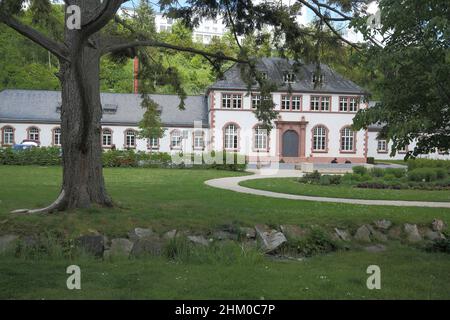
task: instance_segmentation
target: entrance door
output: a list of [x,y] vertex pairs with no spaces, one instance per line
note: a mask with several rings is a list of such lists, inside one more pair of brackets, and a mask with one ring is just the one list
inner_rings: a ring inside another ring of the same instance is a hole
[[282,139],[282,156],[285,157],[299,157],[299,138],[297,132],[296,132],[292,130],[287,130],[289,131],[284,132]]

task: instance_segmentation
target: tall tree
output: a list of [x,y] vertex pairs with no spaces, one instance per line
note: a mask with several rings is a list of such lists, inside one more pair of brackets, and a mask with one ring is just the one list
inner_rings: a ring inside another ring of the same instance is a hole
[[[291,7],[282,6],[277,2],[263,2],[255,5],[252,1],[228,0],[190,0],[183,6],[176,0],[159,0],[160,8],[172,17],[181,18],[185,26],[193,27],[204,17],[213,18],[223,16],[235,39],[240,50],[236,57],[228,56],[221,52],[213,52],[189,46],[168,43],[161,40],[156,33],[151,34],[117,15],[120,8],[127,0],[65,0],[64,9],[65,15],[63,37],[59,39],[39,31],[38,24],[51,30],[58,27],[50,17],[51,5],[49,0],[32,0],[29,9],[33,16],[32,24],[23,24],[16,16],[23,14],[25,0],[2,0],[0,4],[0,22],[10,27],[52,53],[59,61],[60,68],[58,74],[62,92],[62,108],[61,112],[63,179],[60,195],[55,202],[46,208],[28,211],[31,213],[89,207],[95,205],[110,207],[114,205],[106,190],[102,170],[101,125],[102,109],[100,99],[100,58],[106,55],[124,56],[133,57],[139,55],[144,66],[143,74],[148,78],[148,83],[161,82],[170,84],[181,98],[180,109],[184,106],[185,95],[176,66],[166,67],[159,60],[140,48],[148,47],[161,49],[160,54],[164,55],[165,50],[172,50],[200,55],[212,64],[217,71],[221,72],[221,66],[224,61],[232,61],[240,63],[250,87],[255,78],[258,82],[263,95],[268,95],[274,87],[261,77],[256,70],[254,61],[238,40],[240,35],[252,34],[262,29],[264,25],[271,25],[279,48],[292,53],[295,58],[300,58],[304,36],[315,36],[295,23],[295,17],[302,3],[321,5],[317,0],[303,1]],[[273,102],[262,103],[256,111],[257,118],[269,127],[276,114],[273,110]],[[353,8],[347,4],[361,1],[337,0],[323,1],[347,12]],[[319,17],[328,28],[336,19],[319,11]],[[339,34],[335,33],[337,40],[345,41]]]
[[364,19],[355,22],[367,37],[377,36],[379,43],[371,45],[366,52],[367,65],[373,72],[374,87],[381,100],[372,108],[359,111],[354,121],[355,129],[366,128],[371,125],[378,125],[382,128],[378,137],[393,141],[392,154],[410,144],[414,139],[417,143],[416,147],[407,153],[406,158],[441,150],[449,151],[450,147],[450,9],[448,0],[381,0],[379,4],[381,24],[376,28],[368,27]]

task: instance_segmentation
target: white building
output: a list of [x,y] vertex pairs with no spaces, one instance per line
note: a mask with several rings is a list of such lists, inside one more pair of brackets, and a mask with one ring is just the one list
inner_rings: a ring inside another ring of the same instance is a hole
[[[328,163],[336,159],[340,163],[365,163],[368,157],[379,159],[389,159],[390,144],[377,138],[377,128],[373,127],[368,130],[355,132],[350,127],[357,110],[369,107],[362,99],[364,92],[360,87],[336,73],[326,66],[322,66],[321,83],[315,86],[314,65],[302,65],[294,71],[293,62],[278,58],[263,58],[257,65],[258,70],[278,86],[272,96],[278,116],[273,122],[273,128],[269,133],[262,128],[254,112],[261,100],[256,84],[249,94],[247,86],[241,79],[239,66],[235,65],[226,72],[224,78],[211,85],[203,96],[188,96],[185,102],[186,110],[178,110],[179,98],[174,95],[151,95],[152,99],[160,106],[161,118],[165,131],[163,138],[147,140],[137,138],[138,123],[143,115],[139,94],[120,94],[102,93],[101,98],[103,107],[102,130],[102,144],[104,149],[112,148],[174,153],[194,153],[224,150],[246,155],[249,161],[298,163],[303,162]],[[42,146],[59,146],[61,139],[60,120],[61,98],[60,92],[31,90],[5,90],[0,93],[0,115],[1,145],[5,147],[27,140],[34,140]],[[435,154],[428,157],[449,159],[449,155]],[[399,153],[393,159],[402,159],[404,155]]]

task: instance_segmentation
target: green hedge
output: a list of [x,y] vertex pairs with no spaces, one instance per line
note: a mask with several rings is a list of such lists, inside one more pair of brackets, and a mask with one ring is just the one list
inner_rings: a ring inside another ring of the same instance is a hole
[[[171,155],[167,153],[147,153],[142,151],[128,150],[108,150],[103,153],[103,167],[125,167],[168,168],[185,168],[190,167],[195,168],[214,169],[234,171],[242,171],[246,169],[247,164],[245,156],[236,153],[214,152],[195,155],[193,154],[179,154],[177,159],[172,159]],[[0,164],[5,165],[37,165],[46,166],[61,165],[61,149],[54,147],[42,147],[23,150],[14,150],[10,148],[0,148]],[[205,158],[210,160],[205,163]]]
[[441,168],[446,169],[447,172],[450,173],[450,161],[448,160],[441,160],[425,159],[417,158],[415,159],[409,159],[407,163],[408,169],[410,171],[411,171],[418,168]]

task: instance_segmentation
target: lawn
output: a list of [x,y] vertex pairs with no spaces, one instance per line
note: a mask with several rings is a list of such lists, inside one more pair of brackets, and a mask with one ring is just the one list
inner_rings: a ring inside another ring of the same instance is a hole
[[327,186],[311,184],[299,183],[296,178],[273,178],[269,179],[257,179],[244,181],[240,183],[243,186],[251,188],[290,194],[338,198],[362,199],[377,200],[395,200],[418,201],[439,201],[446,202],[450,201],[450,191],[420,190],[407,189],[403,190],[381,189],[368,189],[352,187],[351,185],[327,185]]
[[[390,298],[450,298],[450,258],[448,254],[427,253],[423,250],[393,242],[386,251],[379,253],[369,253],[362,250],[342,251],[298,261],[273,261],[253,251],[244,254],[239,246],[225,249],[209,249],[188,259],[173,261],[163,257],[153,257],[130,260],[102,261],[89,258],[74,258],[70,260],[56,256],[27,259],[10,255],[0,256],[0,298],[256,298]],[[71,238],[95,230],[112,237],[123,237],[133,227],[150,227],[161,233],[172,229],[208,231],[224,225],[249,226],[259,223],[271,225],[287,224],[355,227],[379,219],[388,219],[396,223],[412,223],[429,224],[435,217],[450,223],[450,209],[383,207],[296,201],[260,197],[216,189],[204,185],[205,180],[244,173],[208,170],[142,169],[105,169],[106,186],[119,207],[112,209],[99,209],[35,216],[13,215],[9,213],[12,209],[40,207],[49,203],[57,196],[61,177],[61,167],[26,167],[0,166],[0,235],[11,233],[25,235],[36,233],[56,234]],[[78,264],[82,269],[82,291],[76,292],[65,290],[65,268],[70,264]],[[382,271],[382,291],[370,291],[365,287],[366,269],[369,264],[378,264]]]

